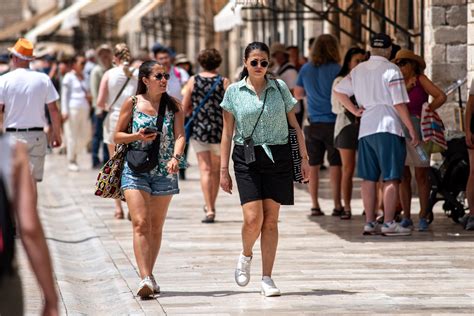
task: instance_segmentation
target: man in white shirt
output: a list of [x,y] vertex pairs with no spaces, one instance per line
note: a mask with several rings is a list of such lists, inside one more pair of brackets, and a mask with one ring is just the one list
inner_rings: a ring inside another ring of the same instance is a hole
[[[416,146],[420,142],[411,122],[406,105],[409,101],[403,77],[398,67],[388,60],[391,52],[391,39],[386,34],[378,33],[371,40],[371,56],[369,60],[360,64],[334,88],[335,95],[344,106],[355,115],[361,117],[358,151],[358,176],[362,178],[362,195],[364,207],[366,214],[366,223],[364,227],[364,234],[374,234],[381,232],[375,220],[376,185],[380,178],[384,181],[383,199],[384,203],[384,224],[381,229],[382,234],[387,236],[402,235],[411,235],[411,229],[403,227],[394,221],[395,210],[398,200],[399,183],[403,173],[406,151],[404,133],[402,127],[402,121],[409,131],[411,145]],[[354,95],[360,107],[355,106],[349,98]]]
[[47,104],[52,122],[52,146],[57,147],[61,145],[60,126],[61,121],[59,111],[56,105],[59,96],[51,80],[46,74],[30,70],[29,65],[34,58],[33,53],[33,44],[26,39],[20,38],[14,46],[9,49],[14,70],[0,77],[0,129],[4,129],[19,141],[26,143],[32,167],[32,175],[37,182],[42,181],[45,155],[47,147],[47,137],[43,130],[47,123],[45,115],[44,105]]
[[186,83],[189,79],[189,76],[185,70],[178,67],[173,66],[171,63],[171,59],[169,50],[163,46],[157,46],[153,51],[156,61],[165,67],[165,71],[170,74],[170,79],[168,80],[168,84],[167,93],[171,96],[177,99],[181,102],[183,98],[182,89]]

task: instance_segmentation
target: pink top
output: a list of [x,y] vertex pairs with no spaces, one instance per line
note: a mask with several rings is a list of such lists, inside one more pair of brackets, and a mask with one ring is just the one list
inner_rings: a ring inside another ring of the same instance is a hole
[[422,107],[423,104],[428,101],[429,96],[422,86],[418,76],[416,80],[416,84],[408,93],[409,98],[410,102],[407,105],[410,115],[421,117]]

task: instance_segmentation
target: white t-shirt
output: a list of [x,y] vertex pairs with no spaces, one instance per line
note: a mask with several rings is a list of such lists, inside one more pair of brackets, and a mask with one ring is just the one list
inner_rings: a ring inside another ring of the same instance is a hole
[[63,114],[68,113],[70,109],[89,108],[89,104],[87,98],[86,99],[88,88],[84,79],[80,80],[72,70],[66,74],[62,82],[61,97],[61,110]]
[[22,128],[43,127],[47,125],[45,114],[45,105],[58,100],[59,96],[51,80],[46,74],[23,68],[18,68],[0,77],[0,104],[5,104],[4,126],[7,128]]
[[369,60],[358,65],[333,89],[337,92],[350,96],[354,95],[357,101],[358,105],[365,108],[361,119],[359,135],[359,139],[373,134],[386,132],[404,137],[402,124],[394,105],[409,102],[404,80],[399,68],[384,57],[376,56],[371,56]]
[[183,96],[181,92],[182,88],[187,81],[189,80],[189,76],[187,72],[183,69],[178,67],[172,66],[170,72],[170,78],[168,82],[168,84],[167,93],[171,96],[179,100],[180,101],[182,101],[183,97]]

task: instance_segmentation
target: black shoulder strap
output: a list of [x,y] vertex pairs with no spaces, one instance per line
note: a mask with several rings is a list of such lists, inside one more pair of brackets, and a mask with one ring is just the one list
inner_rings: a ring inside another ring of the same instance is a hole
[[262,114],[263,114],[267,97],[268,89],[267,87],[266,89],[263,103],[262,108],[256,122],[252,131],[252,132],[249,137],[252,138],[253,135],[255,131],[260,119]]
[[[127,77],[127,79],[124,84],[119,91],[114,100],[110,105],[109,107],[112,107],[114,105],[121,95],[123,91],[127,85],[131,78],[131,76],[129,77]],[[134,70],[132,67],[131,71],[133,72]]]
[[279,68],[277,75],[281,75],[288,70],[292,69],[296,70],[296,66],[295,68],[292,64],[288,63],[286,63],[280,70]]
[[154,155],[158,155],[160,144],[161,136],[163,128],[165,114],[167,106],[167,102],[161,101],[159,107],[158,114],[156,122],[156,126],[157,128],[158,134],[153,143],[150,150],[153,154]]

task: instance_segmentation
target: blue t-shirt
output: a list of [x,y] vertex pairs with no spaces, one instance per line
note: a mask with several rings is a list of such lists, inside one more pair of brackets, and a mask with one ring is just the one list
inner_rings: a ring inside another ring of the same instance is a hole
[[320,66],[314,66],[310,61],[309,63],[304,64],[298,75],[297,82],[297,86],[304,88],[307,97],[308,107],[308,115],[310,122],[334,123],[336,119],[336,115],[331,111],[331,92],[333,82],[342,67],[336,63],[331,63]]

